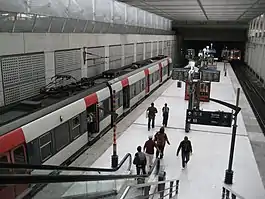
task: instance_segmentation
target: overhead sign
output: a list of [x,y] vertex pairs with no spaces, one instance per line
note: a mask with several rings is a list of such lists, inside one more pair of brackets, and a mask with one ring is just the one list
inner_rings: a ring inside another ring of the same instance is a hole
[[202,70],[201,79],[203,81],[219,82],[220,82],[220,71],[218,70]]
[[188,73],[189,69],[179,68],[173,68],[172,73],[172,79],[175,80],[186,81],[188,78]]
[[224,127],[231,127],[232,123],[232,113],[226,112],[217,111],[213,112],[209,111],[193,110],[187,110],[186,115],[186,119],[187,123],[201,125],[221,126]]

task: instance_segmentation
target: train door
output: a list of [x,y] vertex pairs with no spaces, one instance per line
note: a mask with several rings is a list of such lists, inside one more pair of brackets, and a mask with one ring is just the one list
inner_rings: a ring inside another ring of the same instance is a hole
[[160,83],[162,82],[163,73],[163,70],[162,63],[159,63],[159,69]]
[[171,66],[171,64],[168,60],[167,70],[168,68],[168,78],[170,76]]
[[150,76],[149,73],[146,77],[146,93],[149,93],[150,89],[150,80],[149,82],[150,78]]
[[[23,145],[18,146],[18,147],[11,151],[11,162],[15,164],[25,164],[27,163],[26,150],[24,145]],[[14,186],[15,191],[15,195],[18,196],[30,186],[29,184],[19,184]],[[19,174],[24,174],[28,173],[28,171],[24,169],[16,169],[15,168],[14,173]]]
[[123,87],[123,109],[125,110],[130,108],[130,88],[128,84],[127,86]]
[[92,105],[88,107],[87,107],[86,111],[87,115],[87,124],[88,138],[90,138],[94,133],[98,133],[99,129],[99,116],[97,108],[97,106],[98,105],[94,104]]
[[[6,199],[15,199],[16,195],[15,192],[15,186],[11,185],[0,185],[0,195],[5,196]],[[11,163],[10,157],[9,153],[4,154],[0,155],[0,162],[5,163]],[[0,168],[0,175],[9,174],[11,173],[9,169],[4,169]]]

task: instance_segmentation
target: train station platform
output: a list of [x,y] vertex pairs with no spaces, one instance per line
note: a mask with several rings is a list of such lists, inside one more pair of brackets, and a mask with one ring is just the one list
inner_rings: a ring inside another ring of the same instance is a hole
[[[166,133],[171,144],[166,146],[163,161],[165,168],[167,180],[174,179],[179,179],[179,199],[209,199],[220,198],[226,169],[228,164],[232,128],[196,125],[192,125],[190,133],[185,133],[185,116],[188,102],[184,100],[185,88],[184,83],[181,88],[177,88],[177,81],[169,80],[157,90],[117,125],[118,131],[117,145],[119,158],[123,158],[128,153],[135,154],[137,145],[143,146],[149,135],[154,135],[162,125],[162,108],[166,102],[170,109],[170,116]],[[237,123],[238,125],[233,167],[234,175],[234,184],[230,187],[238,194],[247,199],[265,199],[265,192],[261,177],[262,171],[259,171],[257,157],[253,152],[252,142],[256,140],[260,142],[265,143],[263,135],[258,128],[257,123],[253,124],[250,132],[245,124],[246,118],[244,114],[249,106],[244,104],[243,110],[239,114]],[[112,145],[111,147],[112,135],[112,131],[110,131],[85,153],[70,166],[110,167],[111,163]],[[236,87],[241,87],[236,80],[235,75],[232,69],[228,67],[228,75],[224,76],[222,63],[218,63],[218,68],[221,72],[221,82],[211,84],[211,97],[234,104]],[[176,157],[176,151],[179,144],[187,134],[192,143],[194,151],[190,161],[183,171],[181,164],[181,157]],[[152,101],[158,109],[155,129],[148,131],[147,127],[146,110]],[[230,111],[229,109],[213,102],[205,102],[200,105],[205,110],[217,110]],[[82,189],[82,183],[73,183],[63,189],[64,195],[71,195],[70,192],[78,192],[78,189]],[[51,194],[51,198],[55,198],[55,193],[59,189],[54,186],[44,188]],[[241,98],[239,106],[241,106],[242,99],[246,103],[243,91],[241,91]],[[136,173],[134,167],[132,167],[132,173]],[[37,194],[35,198],[43,198]]]

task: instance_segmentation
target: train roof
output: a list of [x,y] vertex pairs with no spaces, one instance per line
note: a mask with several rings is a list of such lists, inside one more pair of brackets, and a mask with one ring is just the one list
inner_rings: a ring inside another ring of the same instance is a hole
[[[162,59],[167,56],[157,56],[149,59],[133,63],[120,68],[108,70],[97,76],[89,78],[82,78],[81,80],[64,85],[59,87],[62,92],[56,92],[53,86],[51,90],[49,83],[46,87],[43,92],[36,96],[11,105],[5,106],[0,108],[1,115],[0,120],[0,135],[13,130],[26,124],[43,116],[63,107],[76,101],[100,90],[106,87],[106,83],[113,79],[123,79],[120,77],[128,76],[128,74],[134,71],[139,71],[139,69],[152,63],[151,59],[155,62]],[[59,74],[59,78],[65,78],[72,79],[68,76],[60,76]],[[135,65],[139,66],[136,69]]]

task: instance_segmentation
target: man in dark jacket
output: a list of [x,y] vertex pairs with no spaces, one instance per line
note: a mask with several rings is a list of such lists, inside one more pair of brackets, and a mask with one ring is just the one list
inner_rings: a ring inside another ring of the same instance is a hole
[[155,141],[157,146],[156,157],[157,159],[159,155],[160,152],[160,158],[163,158],[164,152],[164,150],[166,142],[169,144],[167,145],[170,145],[169,141],[165,132],[165,131],[164,127],[161,127],[159,132],[156,133],[155,136],[154,142]]
[[135,155],[133,162],[134,165],[136,165],[136,169],[137,175],[140,175],[141,174],[141,170],[142,170],[142,174],[146,175],[144,174],[146,174],[146,157],[144,153],[142,152],[141,151],[141,146],[138,146],[137,149],[137,153]]
[[149,135],[149,139],[145,142],[144,149],[146,155],[147,163],[147,168],[151,169],[153,163],[154,151],[155,147],[156,149],[156,145],[152,138],[154,137],[150,136]]
[[189,160],[190,156],[190,153],[192,153],[192,146],[190,140],[189,141],[187,136],[185,136],[183,141],[181,141],[179,146],[177,150],[177,157],[181,148],[182,154],[182,165],[183,169],[184,169]]
[[155,118],[157,111],[156,107],[154,107],[154,103],[151,103],[151,106],[147,109],[148,123],[148,132],[150,129],[150,124],[152,120],[152,128],[156,127],[155,126]]
[[167,105],[167,103],[164,104],[166,105],[162,108],[163,118],[163,126],[167,127],[168,120],[169,114],[169,109]]

